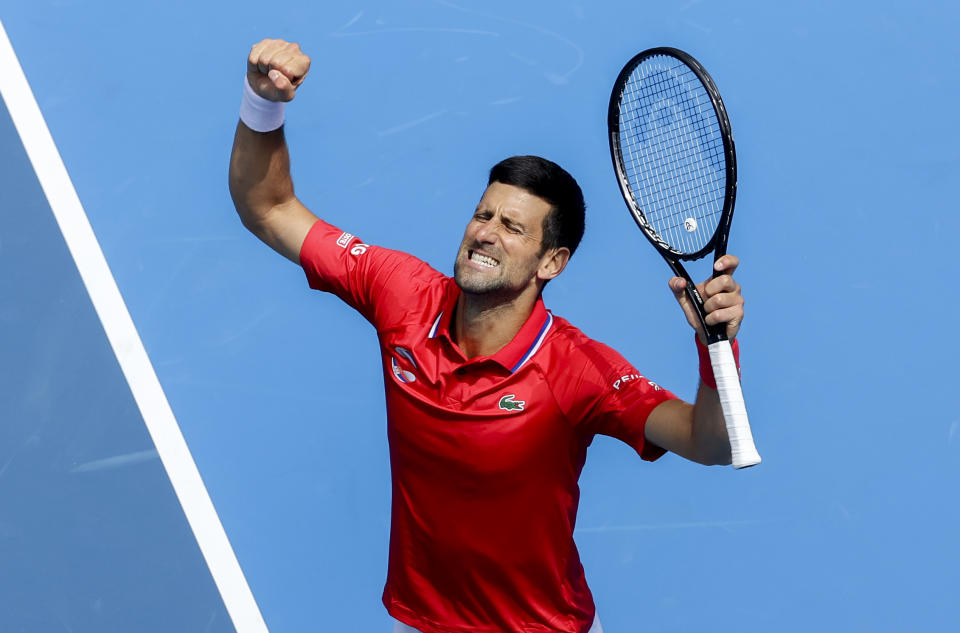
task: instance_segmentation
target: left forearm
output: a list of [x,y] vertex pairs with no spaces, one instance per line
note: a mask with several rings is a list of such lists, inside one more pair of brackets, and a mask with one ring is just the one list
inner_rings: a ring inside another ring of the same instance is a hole
[[699,463],[727,465],[731,463],[731,450],[723,414],[717,391],[701,383],[693,409],[693,418],[691,434],[692,443],[697,449]]
[[706,465],[726,465],[731,463],[731,450],[719,398],[715,390],[701,384],[694,405],[678,399],[667,400],[654,409],[648,417],[645,428],[645,438],[653,444],[695,462]]

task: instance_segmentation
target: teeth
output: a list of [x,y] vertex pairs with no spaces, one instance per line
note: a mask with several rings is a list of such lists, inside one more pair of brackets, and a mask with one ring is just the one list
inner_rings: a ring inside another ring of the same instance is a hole
[[480,254],[476,252],[473,252],[470,257],[471,261],[473,261],[482,265],[490,267],[494,267],[498,265],[498,261],[490,257]]

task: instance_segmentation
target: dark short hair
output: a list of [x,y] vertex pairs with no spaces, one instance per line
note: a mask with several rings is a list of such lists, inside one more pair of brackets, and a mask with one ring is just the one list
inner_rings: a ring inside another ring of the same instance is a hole
[[548,202],[552,208],[543,221],[543,237],[541,253],[551,248],[567,247],[572,255],[581,241],[585,226],[585,203],[581,189],[574,178],[557,164],[537,156],[514,156],[497,163],[490,171],[488,186],[495,182],[519,187]]

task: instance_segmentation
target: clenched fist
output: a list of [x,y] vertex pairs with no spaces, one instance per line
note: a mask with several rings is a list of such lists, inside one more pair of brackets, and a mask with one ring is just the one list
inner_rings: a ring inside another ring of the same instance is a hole
[[[711,326],[725,324],[725,332],[728,339],[732,341],[736,336],[744,316],[744,300],[741,294],[741,286],[733,279],[733,275],[739,264],[739,258],[730,254],[726,254],[715,262],[714,268],[719,275],[695,286],[703,299],[707,325]],[[669,285],[688,320],[702,342],[707,343],[706,335],[701,325],[695,308],[685,291],[686,281],[681,277],[674,277],[669,280]]]
[[310,58],[302,52],[298,44],[278,39],[265,39],[252,47],[247,63],[247,78],[251,87],[259,96],[272,101],[290,102],[294,97],[296,90],[303,82],[310,68]]

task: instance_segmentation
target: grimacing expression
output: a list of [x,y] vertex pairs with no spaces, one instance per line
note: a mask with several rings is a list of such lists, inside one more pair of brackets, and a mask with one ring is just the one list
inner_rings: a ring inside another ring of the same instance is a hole
[[515,294],[536,283],[537,271],[541,263],[543,228],[543,220],[552,209],[549,203],[524,189],[511,185],[495,182],[489,185],[465,231],[454,265],[454,280],[465,294],[487,294],[494,293]]

